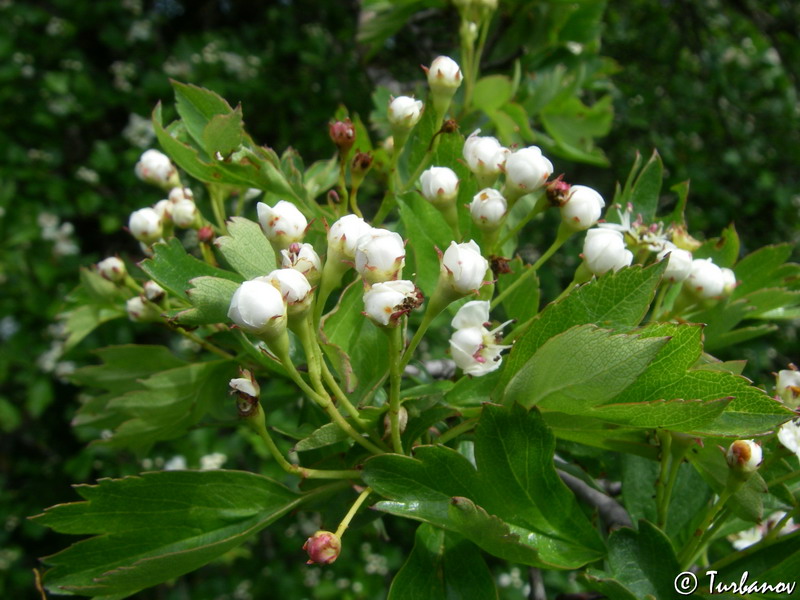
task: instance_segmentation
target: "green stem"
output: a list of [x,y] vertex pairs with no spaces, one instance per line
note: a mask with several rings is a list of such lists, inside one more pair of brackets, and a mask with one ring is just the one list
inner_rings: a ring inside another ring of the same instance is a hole
[[335,534],[339,539],[343,535],[355,515],[361,506],[372,491],[371,487],[366,487],[361,493],[349,510],[337,528]]
[[339,404],[345,408],[349,415],[353,418],[355,423],[361,428],[363,424],[360,419],[360,414],[357,408],[349,400],[335,379],[324,360],[322,360],[322,369],[324,381],[332,391]]
[[668,431],[658,430],[657,434],[661,445],[660,469],[656,485],[657,525],[663,529],[666,522],[669,503],[669,495],[666,491],[671,459],[671,446],[672,438]]
[[433,319],[441,312],[441,309],[437,310],[431,308],[434,303],[430,302],[428,307],[418,328],[410,342],[401,357],[400,366],[401,370],[404,369],[412,357],[415,350]]
[[556,239],[542,256],[525,272],[515,281],[493,299],[491,305],[492,310],[498,305],[515,290],[521,286],[559,249],[572,235],[575,232],[562,224],[559,228]]
[[697,530],[702,534],[692,538],[677,557],[683,571],[693,564],[695,558],[701,551],[704,543],[708,541],[708,531],[716,516],[733,494],[738,487],[731,485],[731,478],[716,502],[708,508],[705,516]]
[[655,300],[651,314],[650,322],[658,321],[658,317],[665,297],[671,285],[665,281],[660,287]]
[[[548,206],[545,196],[541,195],[534,204],[530,211],[512,228],[503,236],[497,244],[497,248],[502,248],[507,242],[520,233],[521,230],[534,218],[546,210]],[[506,195],[506,191],[504,190],[504,196]]]
[[444,444],[464,433],[473,429],[478,423],[479,419],[477,418],[468,419],[442,433],[442,434],[435,443]]
[[766,487],[771,488],[776,485],[780,485],[786,481],[796,478],[798,475],[798,471],[792,471],[787,473],[768,482]]
[[[340,155],[338,185],[340,192],[340,199],[339,206],[347,207],[349,198],[346,183],[346,174],[347,158]],[[340,216],[338,209],[337,211],[337,216]]]
[[357,197],[359,186],[354,185],[349,196],[350,207],[352,212],[358,217],[363,218],[363,215],[358,206],[357,201]]
[[400,387],[403,370],[402,364],[403,338],[402,328],[398,324],[386,330],[389,343],[390,375],[389,408],[390,426],[392,446],[395,452],[399,454],[403,454],[403,449],[401,437],[399,418],[399,414],[401,406],[400,391]]
[[203,338],[178,326],[173,325],[167,322],[168,327],[177,333],[197,344],[208,351],[227,360],[233,360],[235,356],[225,351]]
[[226,193],[220,186],[212,184],[213,185],[209,185],[209,191],[212,210],[217,226],[218,234],[227,235],[225,209],[224,205],[226,197]]

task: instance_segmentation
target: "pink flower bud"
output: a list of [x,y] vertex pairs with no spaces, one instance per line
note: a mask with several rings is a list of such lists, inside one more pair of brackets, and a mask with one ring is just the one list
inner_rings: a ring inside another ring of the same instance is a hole
[[341,550],[341,540],[335,533],[321,530],[316,532],[313,536],[309,537],[302,548],[308,553],[309,557],[307,564],[332,564],[338,557]]
[[346,156],[349,151],[355,142],[356,134],[355,127],[348,117],[343,121],[336,121],[329,124],[329,134],[331,139],[337,147],[342,156]]

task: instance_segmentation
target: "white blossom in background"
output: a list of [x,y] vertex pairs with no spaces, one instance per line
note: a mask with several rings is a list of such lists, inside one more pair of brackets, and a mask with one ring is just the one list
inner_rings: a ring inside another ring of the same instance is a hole
[[275,247],[281,249],[288,248],[290,244],[302,241],[308,224],[306,218],[293,203],[281,199],[272,207],[262,202],[257,203],[257,211],[259,222],[266,237]]
[[572,185],[568,193],[566,203],[560,207],[562,222],[574,230],[579,231],[588,229],[596,225],[601,215],[605,203],[601,195],[595,190],[589,187],[581,185]]
[[420,177],[421,192],[424,198],[430,202],[435,206],[439,207],[447,205],[455,201],[458,193],[459,180],[455,172],[451,168],[433,166],[424,171]]
[[423,299],[420,290],[409,280],[395,280],[394,281],[380,282],[374,284],[365,291],[363,297],[365,307],[364,314],[379,326],[388,326],[396,324],[401,316],[409,312],[420,305]]
[[129,115],[128,122],[122,132],[122,136],[132,145],[138,148],[146,148],[152,144],[155,139],[155,133],[151,119],[133,113]]
[[152,302],[158,302],[164,297],[166,293],[164,289],[156,282],[151,280],[147,280],[143,285],[144,292],[146,299]]
[[663,276],[665,280],[677,283],[684,281],[690,275],[693,258],[691,252],[678,248],[669,242],[669,246],[657,254],[658,260],[662,260],[669,254],[667,266]]
[[227,456],[223,453],[215,452],[210,454],[202,456],[200,459],[200,470],[206,471],[207,470],[216,470],[221,468],[227,460]]
[[0,321],[0,341],[5,341],[11,338],[19,331],[20,327],[19,321],[11,315],[5,315]]
[[[168,471],[173,471],[186,470],[188,466],[186,458],[182,455],[175,455],[164,463],[163,470]],[[143,463],[143,466],[146,470],[152,467],[145,467]]]
[[483,284],[485,275],[489,267],[489,263],[481,254],[480,246],[473,240],[458,245],[454,240],[444,253],[442,257],[440,278],[444,278],[447,284],[456,292],[461,295],[466,295],[475,292]]
[[702,298],[706,299],[719,297],[723,293],[725,282],[722,271],[718,266],[713,263],[712,259],[694,259],[692,263],[690,274],[684,283],[695,293]]
[[58,216],[54,214],[46,212],[41,212],[37,218],[37,222],[41,229],[41,235],[43,240],[53,242],[53,252],[54,256],[58,257],[74,255],[79,253],[79,247],[73,237],[74,233],[74,227],[72,223],[68,222],[61,222]]
[[142,154],[134,169],[137,176],[143,181],[163,187],[165,187],[174,181],[177,172],[169,157],[157,150],[153,149],[149,149]]
[[403,239],[398,233],[378,228],[372,228],[369,232],[361,236],[356,245],[355,258],[355,267],[364,280],[371,284],[384,281],[389,281],[399,278],[405,263],[405,247]]
[[800,371],[792,369],[778,371],[776,383],[776,392],[784,403],[791,408],[797,408],[800,403]]
[[450,347],[453,358],[456,363],[467,375],[480,376],[499,369],[501,362],[501,351],[510,347],[500,344],[498,340],[500,332],[510,321],[490,331],[486,327],[489,320],[489,311],[490,303],[486,301],[470,301],[463,305],[456,314],[451,323],[452,327],[456,329],[450,339]]
[[545,157],[538,146],[529,146],[515,151],[507,156],[505,162],[506,186],[512,188],[523,195],[535,191],[544,185],[553,172],[553,166],[550,160]]
[[115,283],[123,281],[127,273],[124,262],[119,258],[115,256],[111,256],[97,263],[98,273],[104,278]]
[[587,231],[582,254],[586,266],[594,275],[600,275],[612,270],[616,271],[631,264],[633,260],[633,253],[626,249],[623,234],[617,230],[595,228]]
[[170,209],[172,221],[180,228],[191,228],[195,223],[198,213],[195,203],[191,199],[183,198],[172,203],[171,209]]
[[794,453],[800,460],[800,420],[796,419],[785,423],[779,428],[777,436],[781,444],[790,451]]
[[[772,514],[757,525],[749,529],[743,530],[729,536],[728,539],[736,550],[743,550],[761,541],[767,533],[774,529],[785,517],[787,513],[779,511]],[[782,524],[778,535],[786,535],[797,529],[798,525],[794,523],[793,519],[789,518]]]

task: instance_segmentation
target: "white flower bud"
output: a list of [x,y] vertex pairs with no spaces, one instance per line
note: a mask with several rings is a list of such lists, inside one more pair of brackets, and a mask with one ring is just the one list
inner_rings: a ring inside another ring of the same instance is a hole
[[463,156],[470,170],[479,177],[493,180],[503,169],[508,155],[510,151],[502,146],[495,137],[478,137],[480,130],[476,130],[466,140],[463,147]]
[[195,204],[192,200],[186,199],[180,199],[172,204],[171,211],[172,219],[176,226],[183,228],[189,228],[194,224],[197,214],[197,209]]
[[582,185],[572,185],[569,190],[566,203],[560,207],[562,222],[576,231],[588,229],[596,224],[600,217],[605,203],[601,195],[593,189]]
[[455,362],[466,374],[474,376],[481,376],[498,369],[501,363],[501,350],[511,347],[498,344],[498,335],[500,331],[508,322],[490,332],[485,326],[489,320],[490,303],[486,301],[471,301],[463,305],[452,320],[451,324],[456,330],[450,338],[450,345],[451,353]]
[[433,204],[438,207],[444,206],[454,202],[457,196],[459,180],[455,172],[451,169],[447,167],[439,167],[433,166],[424,171],[420,177],[421,191],[424,198]]
[[776,392],[784,403],[789,407],[794,409],[800,406],[800,371],[786,369],[778,372],[776,384]]
[[135,296],[126,300],[126,311],[130,320],[136,322],[147,322],[159,320],[159,310],[151,303],[147,301],[140,296]]
[[153,206],[153,210],[157,213],[163,223],[172,219],[171,215],[172,203],[167,199],[162,199]]
[[282,268],[291,268],[298,271],[303,274],[312,286],[317,284],[320,278],[321,260],[311,244],[305,243],[301,244],[297,243],[293,243],[286,249],[281,250],[282,262]]
[[329,261],[332,254],[350,259],[354,259],[356,250],[356,245],[361,237],[371,231],[372,227],[361,218],[351,214],[343,217],[336,221],[330,228],[327,236]]
[[177,202],[181,200],[189,200],[194,201],[194,195],[191,189],[187,187],[182,187],[178,186],[171,189],[169,193],[168,198],[173,203]]
[[363,296],[365,308],[364,314],[377,324],[381,326],[396,325],[400,316],[406,314],[421,304],[423,299],[420,291],[411,281],[403,280],[393,280],[395,281],[380,282],[376,283],[366,290]]
[[678,283],[683,281],[690,275],[693,258],[691,252],[676,247],[672,244],[657,254],[658,260],[663,260],[665,256],[669,255],[667,266],[663,276],[665,280]]
[[399,234],[383,229],[373,228],[370,232],[361,236],[357,243],[355,255],[355,268],[369,284],[396,279],[400,276],[405,262],[405,249],[403,239]]
[[394,128],[410,130],[418,123],[422,115],[423,106],[423,102],[407,96],[399,96],[391,101],[388,107],[387,116],[388,121]]
[[777,436],[781,444],[800,458],[800,419],[797,420],[789,421],[785,423],[779,428]]
[[160,151],[151,149],[144,152],[135,166],[135,174],[143,181],[164,187],[167,186],[177,173],[175,168],[168,157]]
[[158,302],[165,296],[166,292],[159,284],[151,280],[147,280],[143,285],[144,292],[146,299],[152,302]]
[[722,277],[723,281],[723,294],[727,296],[733,293],[734,290],[737,285],[737,280],[734,271],[728,268],[721,268]]
[[697,259],[693,260],[690,273],[685,283],[692,291],[702,298],[706,299],[719,297],[722,293],[724,289],[724,279],[721,269],[710,259]]
[[113,256],[105,259],[96,264],[99,273],[103,278],[116,283],[124,280],[127,272],[124,262],[117,257]]
[[481,254],[480,247],[471,239],[469,242],[458,244],[453,241],[445,252],[442,258],[440,278],[444,278],[448,286],[462,296],[475,292],[482,284],[489,266],[488,262]]
[[470,212],[474,223],[482,229],[493,231],[499,227],[507,212],[507,201],[500,192],[492,188],[486,188],[474,196],[470,206]]
[[515,151],[507,156],[505,164],[506,178],[506,184],[522,193],[528,193],[540,188],[544,185],[553,172],[553,166],[550,160],[543,156],[541,149],[535,145]]
[[752,440],[737,440],[731,444],[726,454],[726,458],[728,465],[733,469],[745,473],[752,473],[757,469],[762,460],[762,447]]
[[260,224],[265,235],[272,244],[279,249],[287,248],[291,243],[302,242],[308,223],[305,217],[293,203],[281,200],[272,207],[262,202],[257,203],[257,213]]
[[264,278],[276,288],[280,291],[284,301],[286,302],[289,315],[297,315],[302,314],[309,308],[312,297],[310,284],[304,275],[299,271],[292,269],[276,269],[271,272]]
[[232,297],[228,313],[228,317],[238,326],[246,331],[271,338],[276,338],[285,332],[287,319],[287,306],[280,291],[265,278],[260,277],[241,284]]
[[448,101],[451,99],[455,92],[461,84],[463,77],[458,64],[452,59],[446,56],[438,56],[431,64],[427,71],[427,80],[433,94],[436,95],[446,96]]
[[600,275],[612,269],[616,271],[631,264],[633,260],[633,254],[626,247],[622,233],[614,230],[597,228],[588,230],[584,242],[582,254],[587,268],[595,275]]
[[159,240],[162,235],[162,224],[161,219],[158,214],[154,209],[147,207],[133,212],[130,216],[128,226],[131,233],[136,239],[144,244],[151,244]]

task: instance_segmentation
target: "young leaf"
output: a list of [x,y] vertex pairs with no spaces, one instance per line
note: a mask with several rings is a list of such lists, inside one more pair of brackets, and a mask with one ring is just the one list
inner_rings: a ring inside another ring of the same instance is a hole
[[243,472],[218,470],[199,472],[168,471],[149,473],[117,480],[105,479],[92,486],[82,485],[75,487],[85,501],[54,506],[35,518],[36,522],[61,533],[95,535],[43,560],[52,568],[45,573],[44,584],[50,592],[125,598],[140,590],[177,577],[198,568],[233,548],[300,504],[305,498],[266,477]]
[[[181,83],[173,80],[171,82],[175,94],[176,108],[190,135],[200,147],[204,147],[204,133],[208,124],[215,116],[232,114],[233,110],[225,100],[213,91],[195,85]],[[213,152],[209,152],[208,156],[213,156]]]
[[216,158],[222,157],[223,159],[228,157],[241,146],[245,139],[245,133],[243,127],[241,105],[232,112],[225,115],[214,115],[203,130],[201,143],[208,156]]
[[216,238],[215,244],[230,265],[247,280],[260,276],[264,276],[276,268],[276,259],[274,250],[264,235],[258,223],[241,217],[233,217],[227,224],[228,235]]
[[227,315],[233,295],[238,288],[240,284],[234,281],[217,277],[203,276],[190,280],[191,287],[186,293],[192,304],[192,308],[178,310],[171,315],[180,323],[188,325],[194,325],[224,323],[229,321]]
[[417,529],[414,546],[405,563],[392,582],[389,592],[388,600],[447,600],[454,597],[478,600],[497,598],[497,593],[492,576],[480,552],[475,545],[456,534],[423,523]]

